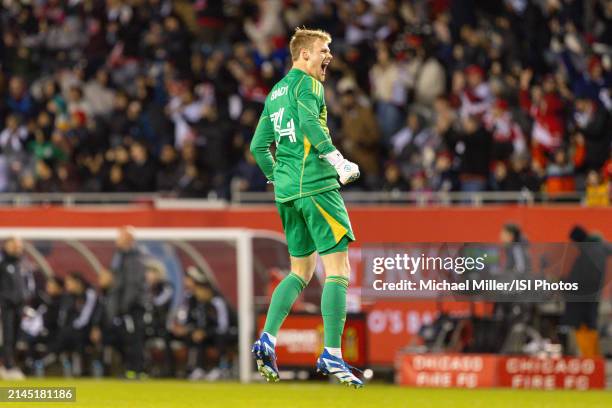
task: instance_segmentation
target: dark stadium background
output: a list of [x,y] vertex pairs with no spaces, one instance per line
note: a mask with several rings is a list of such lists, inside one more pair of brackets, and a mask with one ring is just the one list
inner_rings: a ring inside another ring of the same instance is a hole
[[[320,28],[331,33],[333,60],[325,87],[330,132],[337,147],[361,167],[362,179],[343,190],[358,241],[351,251],[352,262],[359,264],[361,247],[367,244],[414,242],[475,242],[500,244],[500,233],[509,223],[518,228],[525,243],[568,242],[575,225],[607,242],[612,236],[610,196],[612,125],[612,0],[370,0],[341,1],[71,0],[4,0],[0,8],[0,227],[4,228],[118,228],[127,224],[139,228],[240,228],[283,232],[273,204],[272,187],[257,167],[248,148],[268,90],[289,68],[288,39],[296,26]],[[412,357],[399,357],[398,351],[414,341],[426,344],[420,324],[437,320],[440,314],[475,324],[474,336],[501,329],[490,305],[488,304],[382,301],[353,309],[360,325],[356,361],[375,368],[381,379],[410,383],[406,376],[419,374]],[[599,340],[597,353],[573,348],[570,358],[587,359],[598,367],[587,384],[559,377],[553,388],[603,388],[606,362],[612,355],[612,328],[609,284],[612,265],[608,258],[597,326],[586,335]],[[194,243],[197,252],[208,261],[218,290],[235,312],[239,304],[233,247],[224,243]],[[255,245],[255,293],[259,313],[264,311],[270,289],[288,267],[284,245],[266,241]],[[97,291],[97,271],[63,241],[32,242],[60,278],[77,269]],[[146,243],[152,256],[163,261],[175,286],[175,306],[180,301],[183,276],[193,260],[163,244]],[[476,385],[551,388],[532,379],[543,374],[535,369],[514,382],[487,383],[497,368],[486,367]],[[106,268],[115,249],[111,241],[86,243]],[[300,312],[317,315],[318,286],[307,291]],[[310,336],[320,328],[300,322],[298,313],[290,326]],[[386,318],[383,330],[371,331],[370,315]],[[471,350],[474,358],[507,358],[487,350]],[[294,371],[306,370],[307,354],[295,357]],[[458,376],[451,385],[471,388],[474,379]],[[467,350],[446,348],[438,351],[447,358]],[[36,259],[27,257],[31,268],[40,275]],[[36,373],[21,360],[20,365],[29,376]],[[227,357],[237,357],[234,338]],[[120,375],[121,359],[110,375]],[[153,360],[162,358],[158,352],[147,351]],[[187,361],[184,347],[177,358]],[[57,364],[50,373],[62,374]]]

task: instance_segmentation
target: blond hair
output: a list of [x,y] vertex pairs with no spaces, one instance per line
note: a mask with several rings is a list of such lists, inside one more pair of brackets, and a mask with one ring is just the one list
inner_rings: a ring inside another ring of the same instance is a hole
[[316,40],[320,39],[329,44],[332,40],[330,34],[322,30],[301,28],[297,27],[291,39],[289,45],[292,61],[298,60],[302,48],[308,49],[312,49],[313,44]]

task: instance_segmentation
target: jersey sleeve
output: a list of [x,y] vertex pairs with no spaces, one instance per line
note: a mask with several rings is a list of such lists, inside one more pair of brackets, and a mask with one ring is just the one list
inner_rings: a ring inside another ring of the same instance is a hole
[[273,181],[273,175],[274,159],[270,151],[270,146],[274,141],[274,131],[273,126],[267,111],[267,106],[265,106],[260,118],[253,138],[251,142],[250,149],[258,165],[268,180]]
[[323,87],[321,83],[310,77],[305,77],[298,87],[296,94],[298,116],[301,129],[308,138],[313,147],[322,154],[326,154],[336,150],[332,142],[329,134],[324,127],[320,120],[320,110],[324,103],[323,98]]

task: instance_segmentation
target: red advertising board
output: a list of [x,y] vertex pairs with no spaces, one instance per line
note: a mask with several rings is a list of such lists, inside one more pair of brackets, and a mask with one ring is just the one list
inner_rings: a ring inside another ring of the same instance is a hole
[[[567,242],[569,230],[578,223],[589,230],[599,231],[606,239],[612,236],[612,208],[601,208],[573,206],[536,206],[502,205],[479,207],[417,207],[409,205],[380,206],[364,205],[348,205],[349,215],[359,243],[436,242],[496,242],[499,238],[499,232],[504,224],[511,221],[519,224],[530,242]],[[136,227],[236,227],[271,230],[282,232],[282,226],[276,209],[273,205],[255,206],[229,206],[219,209],[197,210],[193,209],[171,210],[150,208],[145,206],[94,208],[64,208],[44,205],[36,207],[0,208],[0,224],[6,227],[113,227],[130,224]]]
[[589,358],[567,357],[553,359],[551,358],[543,359],[535,357],[512,356],[510,357],[500,357],[499,385],[504,387],[534,389],[576,389],[583,390],[597,388],[604,388],[605,382],[605,371],[603,358]]
[[398,357],[396,370],[398,384],[407,386],[448,388],[452,387],[463,388],[500,387],[534,389],[573,389],[584,390],[605,388],[605,369],[604,360],[600,358],[565,357],[561,358],[543,358],[524,356],[503,356],[487,354],[403,354]]
[[[284,366],[304,367],[313,368],[316,360],[323,349],[323,323],[320,315],[298,314],[293,313],[288,316],[278,334],[276,350],[279,361]],[[356,314],[348,314],[342,340],[343,357],[350,364],[362,368],[367,363],[366,352],[366,333],[364,316]],[[265,316],[261,314],[258,318],[258,331],[262,330],[265,320]]]
[[423,324],[430,324],[437,318],[439,313],[443,312],[455,317],[468,316],[472,315],[479,316],[491,314],[492,308],[491,303],[446,302],[424,301],[379,300],[367,307],[367,317],[368,355],[370,364],[392,366],[397,352],[401,348],[415,344],[418,340],[418,332]]
[[497,375],[498,357],[493,355],[448,354],[404,354],[400,358],[397,372],[398,376],[397,380],[400,385],[423,387],[456,388],[473,388],[492,387],[498,384]]

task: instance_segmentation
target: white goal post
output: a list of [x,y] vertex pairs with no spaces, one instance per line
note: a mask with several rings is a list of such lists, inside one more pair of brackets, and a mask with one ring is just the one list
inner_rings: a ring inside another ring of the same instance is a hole
[[[222,241],[234,243],[236,250],[238,309],[238,327],[239,379],[244,383],[252,381],[253,367],[250,350],[255,328],[254,294],[253,279],[253,238],[266,238],[278,241],[285,242],[284,238],[281,234],[270,231],[245,229],[241,228],[134,228],[134,233],[136,240],[152,241]],[[113,241],[117,238],[118,228],[0,228],[0,241],[16,235],[26,241],[26,252],[35,259],[40,261],[41,256],[31,245],[27,245],[27,240],[52,240],[75,241],[81,240],[102,241]]]

